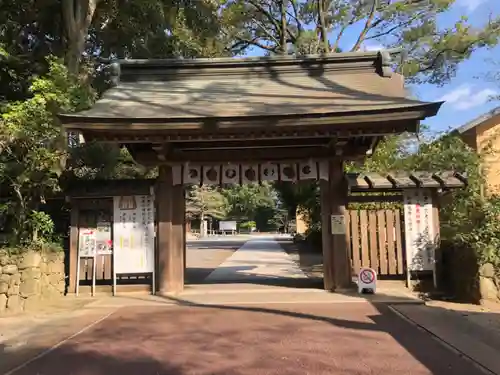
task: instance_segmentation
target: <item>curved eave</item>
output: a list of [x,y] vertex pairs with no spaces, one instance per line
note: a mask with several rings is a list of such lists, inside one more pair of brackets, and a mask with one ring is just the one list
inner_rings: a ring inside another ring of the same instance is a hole
[[443,102],[430,102],[401,107],[392,107],[360,111],[331,112],[308,114],[291,114],[226,117],[188,117],[166,118],[162,117],[150,118],[91,117],[74,114],[60,114],[59,119],[66,130],[153,130],[211,129],[226,128],[240,128],[260,126],[292,126],[325,125],[371,123],[391,121],[419,121],[437,114]]

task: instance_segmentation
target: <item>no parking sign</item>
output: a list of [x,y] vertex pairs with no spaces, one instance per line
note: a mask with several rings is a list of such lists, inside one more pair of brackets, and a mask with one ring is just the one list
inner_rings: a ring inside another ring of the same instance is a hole
[[358,277],[358,292],[361,293],[367,292],[375,294],[376,292],[376,284],[377,278],[375,270],[368,268],[361,268]]

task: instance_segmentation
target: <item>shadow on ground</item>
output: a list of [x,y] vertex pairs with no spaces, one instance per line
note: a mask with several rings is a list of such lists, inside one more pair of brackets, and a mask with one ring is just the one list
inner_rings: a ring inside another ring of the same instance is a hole
[[229,284],[248,284],[270,286],[277,286],[293,288],[314,288],[323,289],[323,282],[322,278],[314,277],[284,277],[265,275],[260,275],[251,271],[257,268],[253,266],[232,266],[230,267],[217,267],[218,270],[224,270],[225,279],[207,279],[207,277],[214,269],[208,270],[205,268],[186,268],[186,285],[206,285]]
[[[165,297],[165,302],[176,302],[176,307],[129,307],[118,311],[105,321],[16,372],[12,375],[82,375],[135,374],[148,375],[215,374],[336,374],[365,374],[398,375],[403,374],[470,375],[483,374],[480,370],[421,331],[398,317],[384,304],[362,304],[291,305],[275,308],[251,306],[203,305],[172,297]],[[27,353],[30,357],[47,348],[39,347],[17,350],[7,353],[11,359],[25,360]]]
[[[151,308],[139,307],[122,309],[100,324],[62,345],[47,355],[16,371],[13,375],[80,375],[137,374],[146,375],[231,374],[368,374],[398,375],[403,374],[475,375],[482,373],[470,363],[442,346],[428,335],[398,318],[384,305],[359,304],[285,307],[278,309],[256,307],[195,305],[177,298],[167,298],[181,306],[172,308],[155,307]],[[14,351],[8,354],[12,358],[26,356],[26,352]],[[42,351],[47,348],[30,348],[30,355]]]

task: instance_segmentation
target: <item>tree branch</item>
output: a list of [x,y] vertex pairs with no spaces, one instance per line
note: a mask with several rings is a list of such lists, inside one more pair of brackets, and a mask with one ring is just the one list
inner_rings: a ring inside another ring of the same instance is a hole
[[252,17],[252,21],[258,26],[259,26],[262,31],[271,39],[277,44],[279,44],[280,43],[278,39],[267,30],[265,26],[256,19]]
[[277,20],[273,17],[271,13],[266,10],[259,4],[254,0],[247,0],[248,2],[258,10],[273,24],[277,31],[278,31],[282,28],[281,27]]
[[235,38],[240,39],[229,48],[231,50],[238,47],[242,45],[253,45],[265,50],[272,52],[276,52],[276,46],[272,47],[273,46],[267,46],[259,42],[258,43],[258,38],[255,38],[250,40],[245,38],[237,37]]
[[[367,37],[365,37],[364,41],[379,38],[383,36],[385,36],[402,27],[408,26],[414,21],[420,17],[426,12],[421,12],[412,17],[408,20],[397,25],[383,32]],[[375,22],[372,26],[372,28],[377,26],[377,25],[385,20],[381,19]]]
[[378,8],[379,0],[373,0],[373,4],[369,15],[367,19],[364,27],[359,36],[357,41],[351,50],[353,52],[358,51],[366,36],[366,35],[370,29],[377,9]]

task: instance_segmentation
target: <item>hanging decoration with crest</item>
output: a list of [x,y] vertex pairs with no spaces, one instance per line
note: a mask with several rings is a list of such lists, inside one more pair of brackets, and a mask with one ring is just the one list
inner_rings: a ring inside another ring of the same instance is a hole
[[173,181],[175,185],[188,184],[194,184],[198,185],[207,184],[212,185],[235,184],[245,184],[260,183],[266,181],[285,181],[296,182],[302,180],[313,180],[328,179],[328,169],[326,163],[311,160],[304,162],[289,162],[279,163],[275,162],[257,163],[233,164],[207,164],[187,163],[183,165],[179,165],[173,166]]

